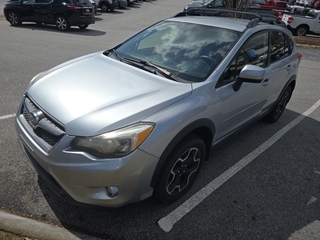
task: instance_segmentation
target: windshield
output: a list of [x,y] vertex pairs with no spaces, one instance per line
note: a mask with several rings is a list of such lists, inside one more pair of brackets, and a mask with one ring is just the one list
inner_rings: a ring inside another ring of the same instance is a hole
[[172,76],[183,80],[195,82],[204,81],[225,57],[238,39],[241,33],[226,29],[203,25],[187,23],[186,22],[164,21],[147,29],[125,42],[116,49],[117,55],[120,59],[127,57],[150,63],[162,68],[163,70],[167,70]]

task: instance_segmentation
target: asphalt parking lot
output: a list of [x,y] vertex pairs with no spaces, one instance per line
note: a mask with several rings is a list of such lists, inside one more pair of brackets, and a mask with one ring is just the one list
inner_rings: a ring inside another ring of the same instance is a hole
[[198,179],[189,193],[179,201],[169,205],[158,204],[151,199],[116,210],[100,208],[89,209],[70,205],[57,197],[38,177],[20,149],[14,128],[13,117],[18,106],[20,98],[31,78],[38,73],[72,58],[111,47],[135,32],[159,20],[173,15],[182,9],[188,0],[160,0],[142,2],[131,8],[97,15],[97,22],[86,30],[72,29],[67,33],[62,33],[50,26],[38,26],[29,23],[17,28],[12,27],[4,20],[0,20],[0,38],[1,42],[0,69],[0,198],[0,209],[42,222],[46,222],[66,229],[75,238],[85,239],[76,233],[104,239],[297,239],[320,239],[320,169],[319,165],[320,119],[319,102],[320,98],[319,75],[320,50],[314,49],[298,48],[303,56],[299,72],[299,79],[296,89],[284,115],[278,123],[272,125],[259,121],[223,145],[214,150],[209,161],[205,165]]

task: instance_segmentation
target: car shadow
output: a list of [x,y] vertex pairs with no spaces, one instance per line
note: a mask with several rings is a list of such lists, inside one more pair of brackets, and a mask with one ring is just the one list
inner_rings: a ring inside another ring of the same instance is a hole
[[[95,20],[96,22],[105,20],[99,17],[96,16],[98,15],[102,15],[100,14],[96,14]],[[89,26],[90,28],[90,25]]]
[[[14,26],[14,27],[14,28],[18,28],[29,29],[33,31],[42,31],[55,32],[63,34],[70,34],[88,36],[101,36],[106,34],[106,32],[93,29],[90,27],[94,27],[94,24],[89,25],[87,29],[79,29],[79,28],[75,26],[69,27],[71,28],[67,31],[61,31],[57,29],[54,25],[50,25],[42,24],[41,25],[30,23],[25,23],[19,26]],[[9,25],[11,26],[9,27],[13,27],[13,26]]]
[[125,13],[121,10],[125,10],[123,9],[116,9],[113,11],[103,12],[99,10],[98,11],[99,14],[111,14],[112,15],[123,14]]
[[[198,211],[191,216],[200,214],[199,219],[205,222],[201,233],[201,221],[194,225],[194,219],[188,218],[188,215],[182,219],[184,227],[191,233],[198,231],[200,239],[206,229],[206,224],[210,225],[212,233],[210,239],[220,238],[227,239],[232,231],[234,239],[248,239],[253,236],[258,236],[262,239],[287,239],[299,230],[319,219],[320,211],[318,207],[320,196],[319,192],[320,172],[318,157],[320,153],[318,147],[316,129],[320,129],[320,122],[306,116],[303,123],[298,125],[281,138],[273,146],[266,150],[266,154],[261,155],[224,184],[218,193],[212,194],[197,207]],[[272,125],[261,120],[249,126],[213,149],[210,159],[205,164],[199,175],[197,180],[187,194],[179,200],[169,205],[160,204],[151,198],[120,208],[114,209],[99,207],[92,207],[88,208],[72,205],[59,198],[40,178],[38,184],[44,197],[61,225],[68,229],[76,230],[97,237],[105,239],[141,239],[141,236],[148,236],[148,239],[163,239],[160,235],[164,233],[157,224],[158,220],[171,212],[196,193],[246,156],[299,116],[301,115],[287,109],[279,121]],[[304,148],[308,149],[309,157],[298,151]],[[296,136],[302,137],[300,141],[295,142]],[[309,202],[313,195],[314,202]],[[216,195],[213,200],[211,195]],[[202,210],[205,214],[201,214]],[[247,235],[243,234],[247,231]]]

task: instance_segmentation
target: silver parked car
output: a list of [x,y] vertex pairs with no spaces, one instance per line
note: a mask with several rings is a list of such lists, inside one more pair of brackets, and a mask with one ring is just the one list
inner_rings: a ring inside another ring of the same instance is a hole
[[290,31],[282,27],[264,22],[262,18],[254,14],[251,20],[214,16],[194,16],[190,11],[159,22],[143,30],[112,49],[87,55],[62,64],[35,76],[31,81],[21,101],[15,121],[21,147],[39,174],[54,191],[69,202],[114,207],[140,201],[151,196],[164,203],[170,203],[180,198],[189,189],[199,173],[204,161],[209,158],[211,147],[251,122],[263,118],[270,122],[276,122],[283,112],[295,88],[301,55],[297,51],[294,39]]

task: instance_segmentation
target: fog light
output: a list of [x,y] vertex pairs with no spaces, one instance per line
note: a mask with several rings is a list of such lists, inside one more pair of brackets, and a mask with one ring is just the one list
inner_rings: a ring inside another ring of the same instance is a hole
[[113,186],[109,187],[110,186],[106,187],[107,192],[110,197],[114,197],[118,195],[119,190],[117,186]]

